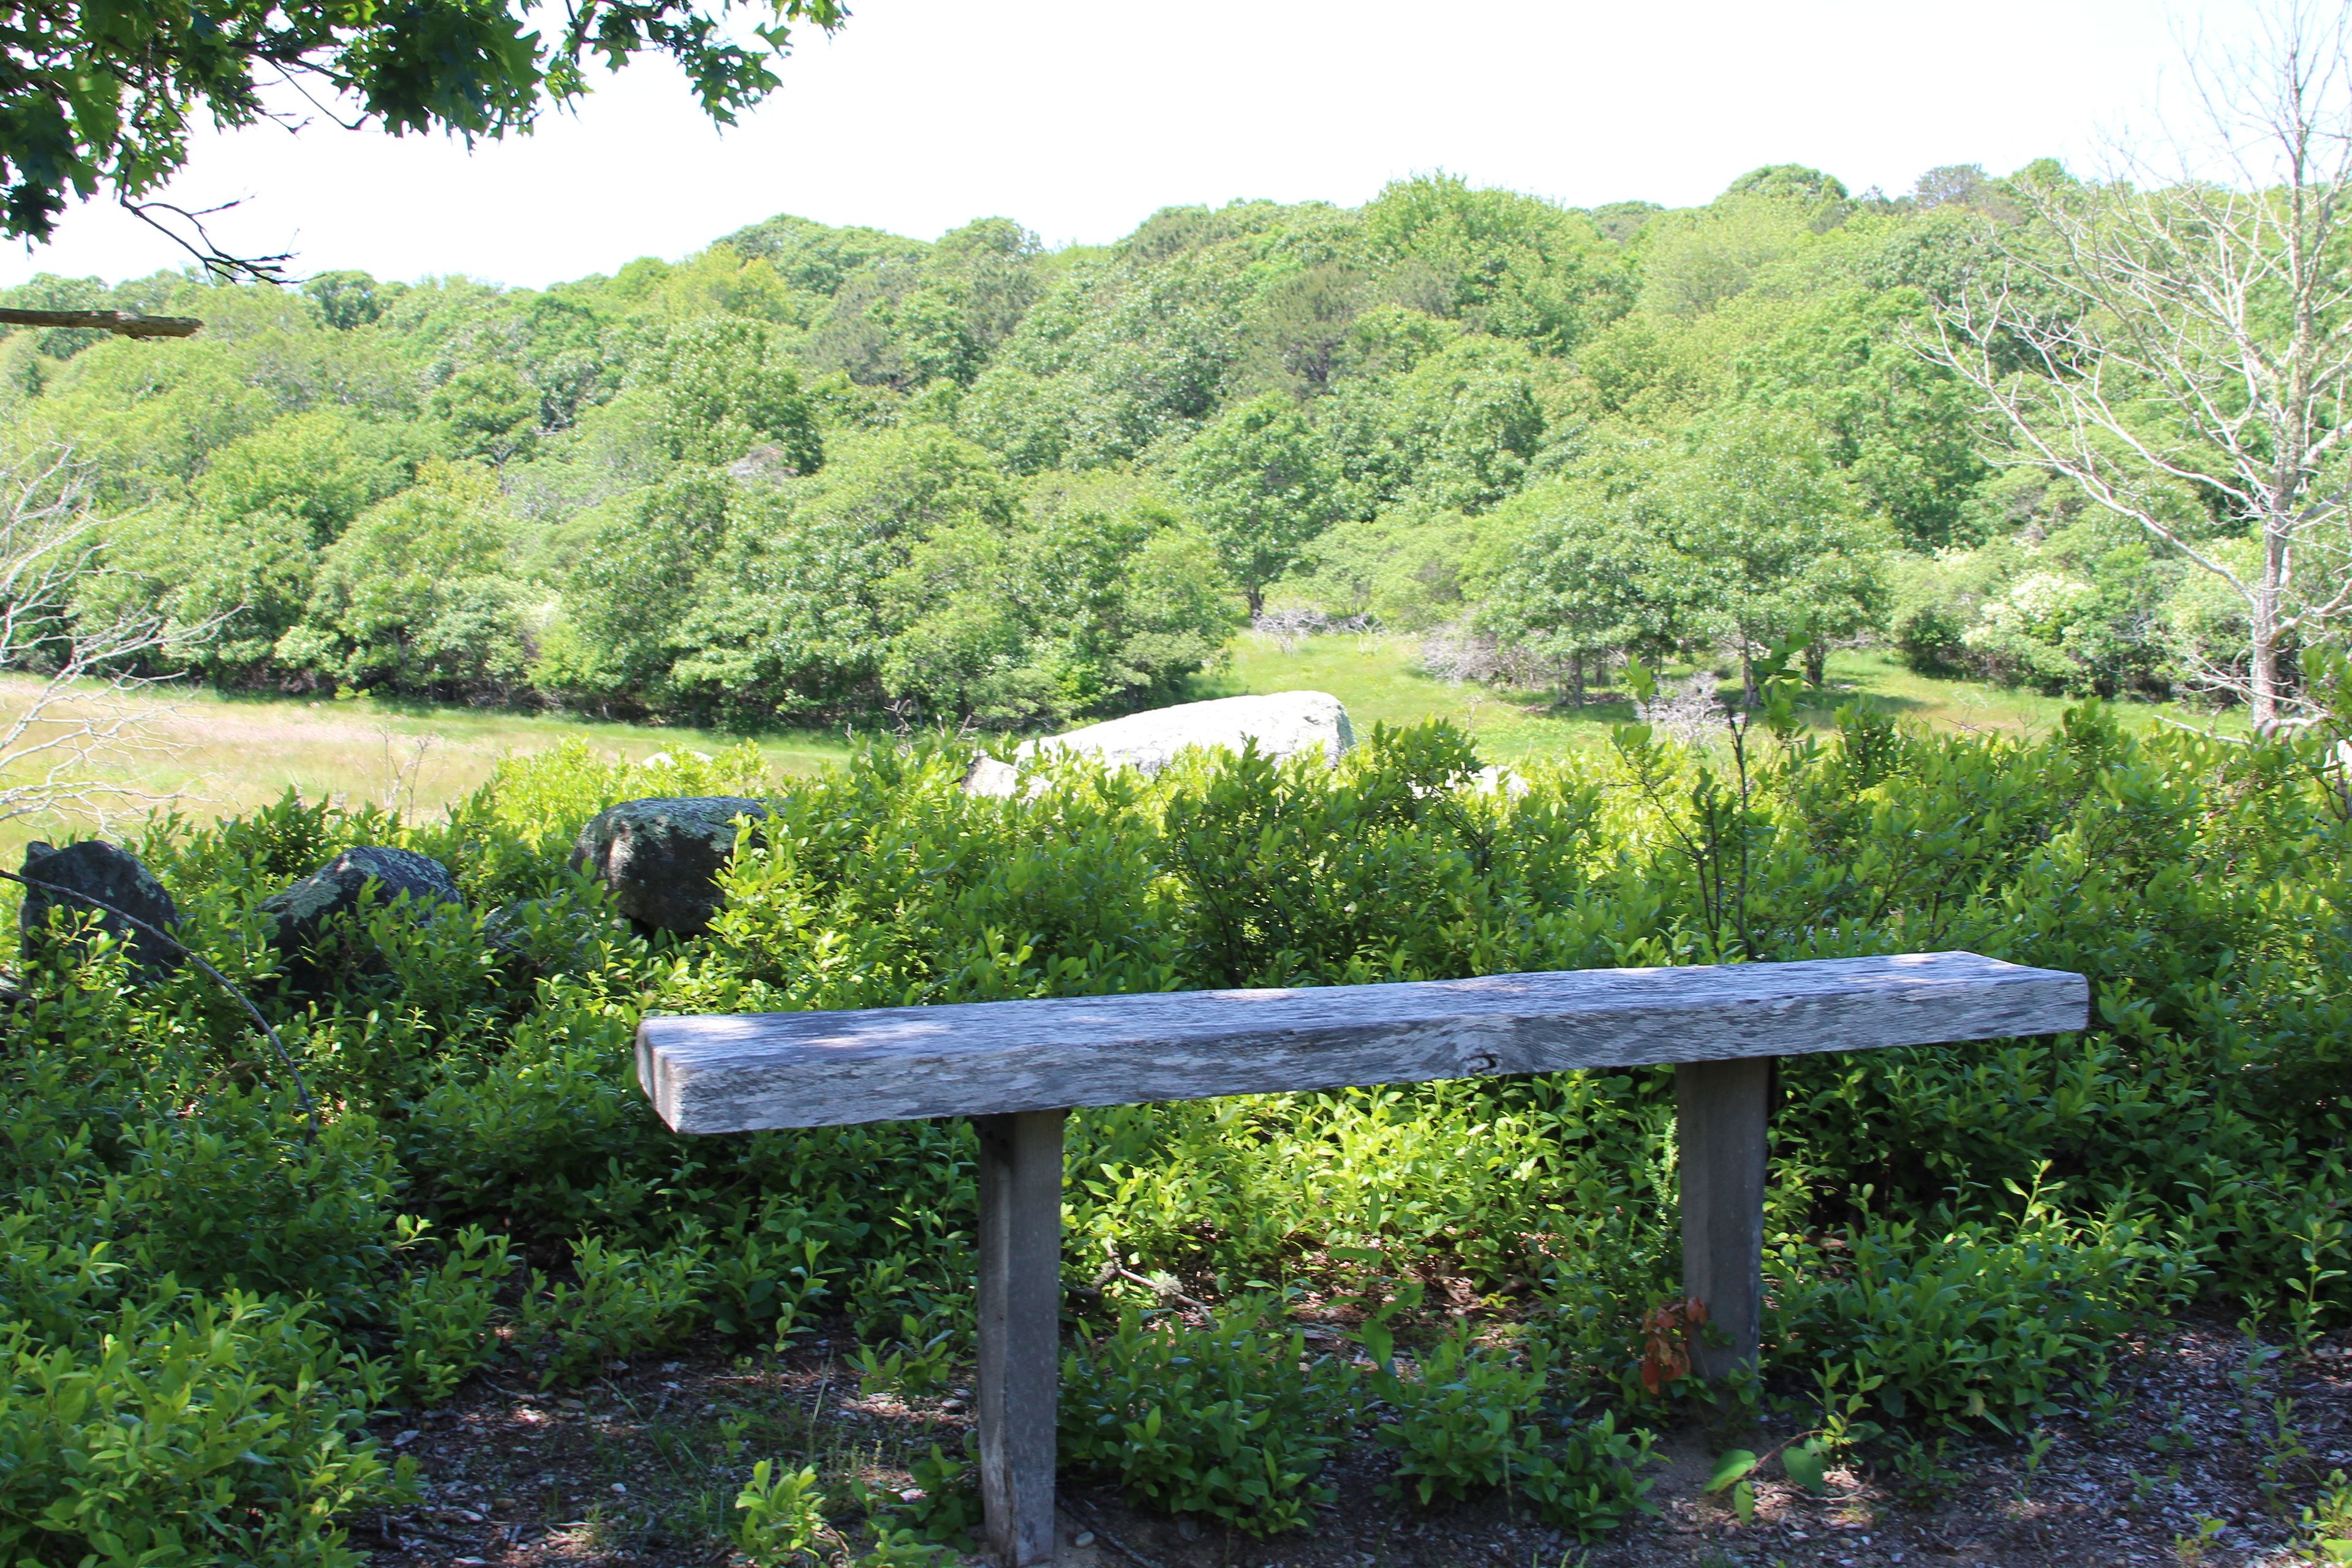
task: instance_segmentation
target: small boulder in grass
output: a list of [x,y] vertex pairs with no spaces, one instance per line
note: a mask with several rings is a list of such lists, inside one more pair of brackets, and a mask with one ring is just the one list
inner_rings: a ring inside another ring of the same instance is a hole
[[[1024,742],[1014,752],[1016,763],[1062,754],[1097,759],[1108,766],[1131,768],[1148,776],[1156,775],[1186,751],[1221,747],[1238,752],[1254,741],[1259,755],[1275,761],[1319,747],[1328,764],[1335,765],[1356,743],[1352,725],[1343,704],[1328,693],[1302,690],[1213,700],[1145,711]],[[976,761],[962,785],[969,795],[1003,798],[1013,795],[1019,784],[1017,765],[983,755]]]
[[264,901],[262,909],[275,922],[273,940],[281,949],[296,950],[314,941],[330,920],[359,908],[364,888],[373,882],[377,907],[388,906],[405,893],[412,917],[421,921],[441,905],[463,906],[463,900],[448,869],[438,860],[417,852],[394,847],[364,846],[344,849],[325,866]]
[[[169,931],[179,920],[176,905],[168,891],[135,855],[103,840],[85,840],[58,848],[38,841],[27,845],[22,873],[26,879],[91,897],[142,923]],[[177,967],[182,955],[171,943],[79,899],[27,886],[20,910],[20,926],[28,955],[48,941],[50,910],[62,908],[72,918],[89,914],[125,949],[141,972],[152,976]],[[68,943],[76,955],[87,947],[87,939]]]
[[764,804],[746,796],[652,797],[621,803],[599,814],[581,830],[570,861],[574,870],[586,867],[608,889],[619,911],[643,926],[690,936],[704,933],[724,903],[718,879],[733,854],[739,816],[764,822],[769,814]]

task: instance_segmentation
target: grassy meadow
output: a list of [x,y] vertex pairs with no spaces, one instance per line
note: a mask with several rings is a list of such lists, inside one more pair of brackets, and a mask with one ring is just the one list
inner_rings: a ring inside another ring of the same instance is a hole
[[[112,752],[102,770],[107,783],[128,792],[110,807],[118,817],[166,808],[203,821],[249,810],[294,790],[308,799],[380,805],[429,814],[479,787],[499,758],[581,739],[598,752],[635,761],[668,750],[718,751],[745,738],[711,731],[371,697],[345,699],[227,695],[189,688],[166,693],[142,742]],[[1605,744],[1610,726],[1633,717],[1623,690],[1599,690],[1579,710],[1558,705],[1555,694],[1446,681],[1422,671],[1417,637],[1374,635],[1319,637],[1286,647],[1250,633],[1236,639],[1223,666],[1193,679],[1189,693],[1194,700],[1305,689],[1330,691],[1344,702],[1360,731],[1443,717],[1468,731],[1491,762],[1532,763]],[[1936,728],[2024,735],[2049,730],[2067,701],[1970,681],[1921,677],[1881,652],[1844,652],[1832,658],[1829,695],[1811,713],[1823,725],[1838,704],[1857,700]],[[771,766],[786,775],[809,773],[844,760],[854,743],[850,735],[782,729],[752,737]],[[56,818],[23,817],[0,823],[0,855],[13,858],[27,840],[72,828]],[[2122,710],[2135,727],[2171,720],[2205,728],[2212,718],[2177,705],[2128,704]],[[37,688],[28,677],[0,678],[0,714],[14,715]]]
[[[1593,689],[1581,709],[1560,705],[1558,692],[1507,689],[1433,678],[1420,668],[1418,637],[1374,635],[1316,637],[1285,650],[1269,638],[1253,633],[1235,639],[1226,667],[1194,679],[1192,695],[1209,698],[1304,689],[1326,690],[1341,699],[1360,734],[1377,721],[1393,725],[1446,718],[1471,732],[1486,760],[1503,763],[1536,762],[1606,744],[1611,727],[1635,717],[1626,691]],[[1937,729],[2023,736],[2049,731],[2072,701],[1974,681],[1923,677],[1881,651],[1850,651],[1832,655],[1828,667],[1828,692],[1808,713],[1816,725],[1829,725],[1836,708],[1854,700]],[[2137,728],[2170,721],[2228,731],[2234,721],[2179,704],[2134,702],[2120,707],[2128,725]],[[1675,665],[1662,673],[1668,679],[1688,677],[1690,667]],[[1736,684],[1726,682],[1724,695],[1736,695]]]
[[[597,752],[637,761],[665,751],[716,752],[741,739],[705,731],[362,697],[347,700],[229,695],[193,688],[157,694],[158,712],[138,742],[113,750],[101,770],[106,783],[126,792],[105,805],[116,817],[167,808],[205,821],[246,812],[294,790],[308,799],[378,805],[429,814],[479,787],[501,756],[541,751],[565,740],[583,740]],[[760,737],[761,752],[773,768],[787,774],[811,773],[848,754],[845,738],[794,731]],[[0,856],[12,863],[25,843],[70,826],[51,817],[25,816],[0,823]],[[38,686],[27,677],[0,678],[0,713],[13,719]]]

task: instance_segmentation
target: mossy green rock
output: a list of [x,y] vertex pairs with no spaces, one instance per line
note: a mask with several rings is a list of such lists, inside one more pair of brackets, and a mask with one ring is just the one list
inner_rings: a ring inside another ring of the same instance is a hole
[[[28,879],[93,898],[144,924],[169,931],[178,921],[175,902],[162,884],[132,853],[102,840],[86,840],[57,848],[38,841],[27,844],[22,874]],[[27,887],[19,919],[28,953],[46,941],[52,909],[64,909],[70,917],[94,913],[98,924],[125,948],[142,970],[152,975],[176,967],[181,955],[169,942],[79,899]],[[77,950],[87,945],[86,940],[69,944]]]
[[363,889],[374,882],[377,907],[388,906],[406,894],[412,917],[421,920],[440,904],[464,905],[449,869],[429,856],[395,847],[362,846],[345,849],[318,870],[264,901],[262,910],[275,921],[274,941],[281,947],[298,947],[313,941],[329,920],[360,907]]
[[643,925],[690,936],[706,931],[724,901],[717,879],[734,852],[737,817],[764,820],[769,813],[761,802],[745,796],[657,797],[621,803],[599,814],[582,829],[570,859],[574,869],[588,867],[605,884],[619,911]]

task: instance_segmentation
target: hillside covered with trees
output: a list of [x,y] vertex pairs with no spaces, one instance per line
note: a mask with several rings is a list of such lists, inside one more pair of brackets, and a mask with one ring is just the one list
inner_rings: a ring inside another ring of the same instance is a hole
[[2010,182],[1944,168],[1893,200],[1801,167],[1769,166],[1693,210],[1628,202],[1585,212],[1441,175],[1397,183],[1361,208],[1259,203],[1163,210],[1116,246],[1048,251],[1013,221],[984,218],[930,243],[780,216],[674,264],[653,260],[541,290],[327,273],[296,287],[39,279],[8,303],[174,310],[205,319],[199,338],[169,343],[28,329],[0,340],[0,406],[12,445],[68,442],[94,469],[110,570],[89,589],[92,610],[151,606],[198,638],[192,663],[226,687],[369,689],[740,725],[873,718],[1031,728],[1170,700],[1250,614],[1444,635],[1459,667],[1581,694],[1626,653],[1747,658],[1795,633],[1812,647],[1876,634],[1914,662],[2079,693],[2167,692],[2245,636],[2199,574],[2041,468],[1989,463],[1970,388],[1918,351],[1922,325],[2025,217]]

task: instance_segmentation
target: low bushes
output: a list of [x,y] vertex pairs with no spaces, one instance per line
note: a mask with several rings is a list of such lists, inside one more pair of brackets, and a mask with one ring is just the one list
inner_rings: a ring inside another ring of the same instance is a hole
[[1238,1299],[1210,1327],[1194,1329],[1129,1310],[1107,1336],[1083,1343],[1065,1360],[1059,1416],[1063,1461],[1117,1479],[1131,1500],[1171,1511],[1200,1511],[1263,1535],[1307,1524],[1315,1503],[1334,1496],[1318,1479],[1355,1417],[1356,1382],[1346,1366],[1327,1355],[1308,1359],[1302,1331],[1286,1321],[1278,1302],[1261,1297]]
[[1377,1429],[1377,1440],[1395,1455],[1390,1492],[1428,1507],[1441,1500],[1461,1500],[1498,1489],[1516,1489],[1547,1521],[1590,1541],[1639,1510],[1649,1482],[1638,1473],[1649,1457],[1650,1433],[1619,1433],[1613,1414],[1580,1421],[1553,1405],[1549,1349],[1538,1339],[1516,1356],[1475,1343],[1466,1327],[1456,1325],[1424,1352],[1415,1375],[1402,1376],[1385,1368],[1391,1342],[1383,1329],[1372,1344],[1382,1367],[1371,1384],[1395,1417]]
[[[292,800],[215,826],[161,824],[140,847],[186,911],[186,933],[273,1016],[322,1114],[313,1133],[285,1068],[199,974],[140,984],[113,954],[30,969],[0,1047],[0,1321],[13,1348],[0,1536],[34,1562],[74,1563],[131,1542],[155,1563],[338,1561],[338,1522],[401,1485],[353,1432],[362,1412],[440,1399],[485,1362],[553,1382],[700,1334],[752,1351],[818,1323],[856,1337],[876,1385],[948,1383],[969,1342],[974,1144],[952,1121],[686,1140],[663,1130],[636,1089],[628,1039],[644,1011],[798,1009],[1233,984],[1291,984],[1958,947],[2090,973],[2100,1024],[2084,1036],[1784,1061],[1770,1208],[1775,1294],[1760,1398],[1809,1402],[1830,1375],[1884,1428],[2025,1425],[2125,1323],[2202,1290],[2335,1326],[2352,1306],[2346,1237],[2347,827],[2317,742],[2229,748],[2179,734],[2138,739],[2091,707],[2037,742],[1922,734],[1853,712],[1826,738],[1752,736],[1747,774],[1633,730],[1612,755],[1531,773],[1523,797],[1471,788],[1472,749],[1444,727],[1377,735],[1338,770],[1246,757],[1137,777],[1075,773],[1027,804],[964,796],[960,747],[877,748],[836,773],[773,792],[749,752],[635,771],[566,749],[517,761],[442,821],[413,824]],[[1067,1267],[1078,1313],[1065,1452],[1147,1501],[1272,1530],[1307,1522],[1342,1452],[1373,1453],[1413,1507],[1507,1489],[1573,1531],[1600,1531],[1638,1504],[1643,1432],[1668,1413],[1644,1382],[1644,1314],[1678,1295],[1671,1075],[1642,1071],[1088,1110],[1071,1119]],[[774,815],[730,874],[730,905],[704,939],[637,938],[563,862],[572,833],[603,804],[648,793],[766,793]],[[423,849],[453,868],[468,906],[415,925],[374,910],[333,933],[341,958],[294,986],[262,936],[261,899],[346,844]],[[1383,1384],[1351,1350],[1299,1341],[1279,1303],[1293,1290],[1394,1328],[1402,1370]],[[209,1436],[161,1457],[106,1437],[98,1375],[106,1399],[156,1399],[200,1430],[259,1434],[220,1462]],[[1170,1288],[1217,1308],[1189,1328],[1146,1321]],[[486,911],[525,900],[524,941],[488,928]]]
[[1460,1325],[1443,1334],[1409,1373],[1392,1370],[1393,1335],[1377,1321],[1360,1337],[1371,1359],[1310,1350],[1279,1297],[1255,1292],[1233,1299],[1203,1327],[1129,1308],[1111,1331],[1085,1341],[1064,1363],[1059,1438],[1065,1463],[1118,1481],[1131,1501],[1176,1512],[1202,1512],[1260,1536],[1302,1526],[1336,1495],[1321,1478],[1341,1443],[1366,1435],[1393,1458],[1388,1494],[1428,1508],[1506,1489],[1526,1498],[1549,1522],[1591,1540],[1640,1508],[1650,1441],[1647,1432],[1620,1433],[1613,1414],[1584,1419],[1556,1403],[1549,1352],[1539,1339],[1515,1351],[1481,1345]]
[[0,1333],[0,1545],[13,1562],[105,1562],[154,1563],[358,1564],[336,1521],[358,1509],[399,1501],[408,1489],[409,1466],[389,1467],[357,1425],[387,1391],[370,1367],[352,1365],[330,1330],[298,1304],[232,1291],[219,1298],[186,1297],[165,1289],[89,1321],[79,1342],[44,1342],[18,1322]]
[[600,1370],[606,1361],[675,1344],[690,1333],[705,1317],[704,1301],[708,1288],[707,1247],[680,1247],[656,1252],[611,1246],[597,1237],[587,1235],[572,1245],[571,1279],[550,1279],[535,1269],[516,1317],[518,1348],[545,1364],[541,1385],[576,1381]]
[[2204,1272],[2192,1253],[2119,1214],[2077,1220],[2058,1208],[2038,1189],[2014,1221],[1965,1221],[1933,1231],[1910,1219],[1849,1230],[1825,1246],[1792,1240],[1772,1255],[1768,1269],[1777,1310],[1771,1331],[1785,1340],[1780,1360],[1847,1369],[1846,1387],[1867,1388],[1885,1420],[1947,1426],[1982,1422],[2013,1433],[2059,1411],[2053,1396],[2147,1312],[2189,1298]]

